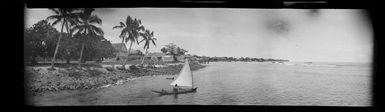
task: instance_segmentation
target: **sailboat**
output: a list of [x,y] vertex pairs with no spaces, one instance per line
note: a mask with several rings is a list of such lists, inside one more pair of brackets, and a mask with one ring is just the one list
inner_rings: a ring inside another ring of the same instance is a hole
[[178,85],[176,86],[181,87],[188,87],[186,88],[181,88],[176,90],[178,91],[172,90],[163,90],[163,89],[160,91],[156,90],[152,90],[152,92],[158,93],[162,95],[182,94],[185,93],[196,92],[197,88],[198,87],[194,87],[193,82],[193,75],[192,73],[187,59],[185,59],[185,63],[177,78],[169,84],[172,86]]

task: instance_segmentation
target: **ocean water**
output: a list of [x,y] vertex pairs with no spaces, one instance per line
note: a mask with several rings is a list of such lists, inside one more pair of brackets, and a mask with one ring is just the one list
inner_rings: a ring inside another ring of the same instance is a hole
[[284,105],[307,106],[371,106],[372,95],[371,92],[371,68],[370,64],[351,63],[314,63],[310,64],[296,63],[282,63],[284,64],[272,63],[242,62],[217,62],[208,64],[206,68],[193,72],[194,76],[194,85],[198,88],[197,92],[185,94],[160,96],[150,90],[171,89],[169,84],[173,80],[167,80],[166,77],[177,77],[170,75],[147,77],[127,82],[121,85],[101,89],[78,92],[69,94],[61,93],[54,93],[57,95],[47,95],[36,98],[35,105]]

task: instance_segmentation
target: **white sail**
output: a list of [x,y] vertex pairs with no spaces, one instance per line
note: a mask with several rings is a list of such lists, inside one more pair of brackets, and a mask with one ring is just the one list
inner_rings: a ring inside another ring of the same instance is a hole
[[170,85],[176,86],[175,85],[177,84],[179,86],[193,86],[192,72],[191,72],[188,61],[189,60],[185,59],[185,63],[184,66],[179,74],[179,75]]

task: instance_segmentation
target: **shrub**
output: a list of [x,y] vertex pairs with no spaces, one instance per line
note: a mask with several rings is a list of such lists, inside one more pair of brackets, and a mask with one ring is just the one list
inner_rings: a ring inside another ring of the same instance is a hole
[[99,75],[103,73],[102,72],[97,70],[87,70],[88,74],[92,77],[101,76]]
[[107,71],[113,71],[115,70],[111,67],[105,67]]
[[123,67],[115,67],[119,70],[125,70],[125,67],[121,66]]
[[134,65],[132,65],[128,68],[133,71],[138,71],[140,69]]

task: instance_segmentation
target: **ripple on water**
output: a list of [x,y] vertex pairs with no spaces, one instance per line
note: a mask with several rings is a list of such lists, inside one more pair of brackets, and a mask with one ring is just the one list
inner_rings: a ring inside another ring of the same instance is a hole
[[281,64],[257,63],[211,63],[205,68],[193,72],[194,76],[194,85],[198,88],[197,92],[188,94],[159,96],[158,94],[151,92],[152,89],[156,90],[165,89],[171,89],[170,84],[172,80],[165,79],[173,75],[154,76],[156,77],[151,76],[126,82],[121,85],[100,89],[91,93],[87,93],[82,98],[78,96],[72,96],[65,99],[58,100],[54,100],[55,104],[77,104],[89,104],[104,105],[108,104],[131,105],[159,105],[182,104],[213,105],[306,105],[329,106],[369,106],[371,98],[370,89],[370,73],[367,68],[358,66],[324,67],[322,68],[314,66],[289,66]]

